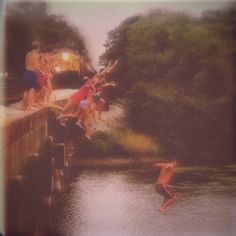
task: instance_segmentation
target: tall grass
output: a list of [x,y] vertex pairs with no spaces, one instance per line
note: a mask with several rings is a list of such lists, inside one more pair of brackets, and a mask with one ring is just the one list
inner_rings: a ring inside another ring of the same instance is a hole
[[93,135],[91,142],[87,140],[83,137],[78,138],[76,146],[77,155],[81,157],[98,156],[96,157],[103,156],[101,157],[108,156],[132,156],[156,155],[159,150],[159,145],[155,143],[153,139],[152,139],[146,135],[134,132],[130,130],[121,130],[111,133],[99,132]]
[[117,141],[122,148],[127,154],[134,155],[154,155],[158,153],[159,147],[151,138],[146,135],[134,132],[130,130],[128,130],[126,131],[117,133]]

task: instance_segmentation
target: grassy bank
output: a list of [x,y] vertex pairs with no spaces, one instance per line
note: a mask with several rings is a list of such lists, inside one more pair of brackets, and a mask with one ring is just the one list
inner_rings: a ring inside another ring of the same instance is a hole
[[75,166],[78,168],[82,168],[90,169],[88,168],[94,169],[92,168],[107,169],[120,169],[141,168],[152,168],[154,163],[155,163],[162,160],[155,157],[148,156],[136,158],[129,157],[127,158],[117,156],[114,156],[110,157],[104,157],[96,158],[98,157],[82,158],[74,158],[72,162],[73,166]]
[[96,132],[93,136],[91,141],[87,140],[83,137],[77,138],[76,147],[76,156],[81,157],[86,156],[87,158],[92,157],[97,157],[97,158],[101,157],[116,156],[133,157],[138,158],[144,156],[149,156],[153,157],[157,155],[160,149],[157,143],[154,142],[149,136],[134,132],[126,128],[119,130],[113,130],[110,132]]

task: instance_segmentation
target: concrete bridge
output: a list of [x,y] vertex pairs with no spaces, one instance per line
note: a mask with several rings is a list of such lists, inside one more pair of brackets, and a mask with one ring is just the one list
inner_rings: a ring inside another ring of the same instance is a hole
[[[4,132],[3,143],[1,152],[3,153],[4,159],[5,195],[5,235],[34,235],[35,233],[42,232],[46,228],[48,216],[53,203],[53,199],[61,190],[64,171],[68,165],[68,161],[65,154],[66,150],[65,146],[66,138],[66,127],[62,126],[57,122],[55,113],[48,107],[41,108],[34,111],[19,111],[19,104],[13,104],[8,107],[0,107],[1,111],[1,115],[0,119],[2,128]],[[70,95],[76,91],[71,90],[55,91],[53,96],[57,103],[63,104]]]

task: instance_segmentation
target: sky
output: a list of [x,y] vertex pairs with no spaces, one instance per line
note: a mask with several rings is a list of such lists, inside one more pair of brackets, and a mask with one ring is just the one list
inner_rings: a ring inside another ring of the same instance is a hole
[[144,14],[150,10],[159,8],[177,11],[183,11],[196,16],[199,16],[203,10],[210,9],[217,9],[225,6],[229,0],[219,1],[209,1],[185,0],[187,1],[174,0],[170,1],[166,0],[159,1],[155,0],[151,1],[147,0],[138,1],[134,0],[109,0],[111,1],[105,0],[90,1],[80,0],[61,1],[55,0],[48,0],[49,6],[49,13],[59,14],[64,16],[69,22],[78,27],[79,31],[85,39],[87,48],[88,48],[90,57],[95,68],[98,68],[97,64],[99,57],[105,50],[103,45],[106,40],[108,32],[118,26],[127,17],[137,14]]

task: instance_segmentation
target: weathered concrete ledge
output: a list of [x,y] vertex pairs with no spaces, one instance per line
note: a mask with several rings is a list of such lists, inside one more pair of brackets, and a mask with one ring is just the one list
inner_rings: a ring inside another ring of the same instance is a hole
[[[48,135],[48,115],[49,107],[38,108],[34,111],[20,111],[20,103],[12,104],[8,107],[0,107],[1,111],[0,122],[1,127],[3,131],[3,150],[0,150],[4,154],[5,174],[7,178],[14,175],[18,174],[21,169],[27,161],[29,157],[32,153],[36,153],[40,150],[41,146],[45,141]],[[59,103],[63,102],[71,95],[77,90],[68,89],[66,90],[60,90],[54,91],[52,97],[55,103]]]

